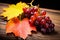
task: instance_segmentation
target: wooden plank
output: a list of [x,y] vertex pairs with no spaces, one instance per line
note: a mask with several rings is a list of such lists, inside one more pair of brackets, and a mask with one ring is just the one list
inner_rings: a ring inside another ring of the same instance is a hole
[[40,8],[41,10],[45,10],[49,12],[60,13],[60,10],[56,10],[44,8]]
[[[43,34],[41,34],[40,32],[37,33],[32,35],[32,36],[29,36],[26,40],[60,40],[60,14],[57,13],[60,13],[60,10],[51,10],[51,9],[45,9],[45,8],[41,8],[41,10],[44,10],[44,9],[47,10],[47,16],[49,16],[55,25],[55,29],[57,32],[56,34],[55,33],[50,35],[43,35]],[[5,24],[6,24],[6,22],[2,22],[2,21],[0,21],[0,38],[4,40],[18,40],[13,35],[10,35],[8,36],[6,35],[6,33],[5,33]],[[4,8],[3,6],[0,5],[1,7],[0,8]],[[21,38],[18,38],[19,40],[21,40]],[[4,5],[5,7],[8,7]],[[2,12],[4,12],[2,11]],[[1,9],[2,10],[2,9]]]

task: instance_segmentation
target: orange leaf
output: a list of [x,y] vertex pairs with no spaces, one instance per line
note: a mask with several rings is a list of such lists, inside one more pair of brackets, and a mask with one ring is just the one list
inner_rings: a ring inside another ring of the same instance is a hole
[[28,35],[31,35],[31,31],[33,30],[36,31],[36,28],[31,26],[30,26],[29,22],[27,18],[24,18],[20,23],[20,20],[19,19],[15,17],[16,18],[14,18],[9,21],[8,22],[6,26],[6,33],[11,33],[12,32],[16,35],[14,36],[18,36],[24,39],[26,39]]

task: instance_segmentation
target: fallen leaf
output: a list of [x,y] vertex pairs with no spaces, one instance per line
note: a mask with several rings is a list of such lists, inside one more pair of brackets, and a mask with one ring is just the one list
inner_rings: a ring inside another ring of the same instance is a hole
[[1,14],[1,15],[8,18],[6,19],[8,20],[15,17],[20,16],[18,15],[23,13],[23,8],[26,7],[30,7],[25,3],[20,2],[16,4],[17,5],[13,4],[8,6],[10,7],[2,9],[6,11]]
[[18,36],[24,39],[26,39],[28,36],[29,35],[33,34],[31,33],[32,29],[34,31],[36,31],[36,28],[32,26],[31,27],[27,18],[25,18],[21,21],[17,18],[16,17],[14,18],[9,21],[8,22],[6,26],[6,33],[11,33],[12,32],[16,35],[14,36]]

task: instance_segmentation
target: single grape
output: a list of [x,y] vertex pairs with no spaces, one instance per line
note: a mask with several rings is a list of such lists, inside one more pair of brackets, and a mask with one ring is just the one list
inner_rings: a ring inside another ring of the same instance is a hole
[[50,18],[49,16],[45,16],[45,20],[47,21],[51,19]]
[[39,23],[39,21],[37,20],[35,20],[34,23],[35,26],[40,26]]
[[54,28],[56,26],[52,23],[48,26],[50,26],[50,28]]
[[46,24],[46,20],[44,19],[42,19],[40,23],[40,24],[45,25]]
[[46,11],[44,10],[43,10],[40,12],[42,13],[40,14],[45,16],[46,15]]
[[35,17],[39,16],[39,13],[38,12],[34,12]]
[[34,8],[32,6],[30,9],[31,12],[34,12]]
[[38,7],[36,6],[34,6],[34,12],[37,11],[38,11]]
[[32,15],[34,15],[34,13],[32,12],[29,13]]
[[24,14],[25,13],[26,13],[27,8],[25,6],[23,9]]
[[45,25],[46,30],[48,27],[49,29],[49,24],[47,22]]
[[30,9],[25,7],[24,9],[23,7],[23,12],[26,13],[30,13]]
[[33,15],[29,18],[33,21],[36,19],[34,15]]
[[52,20],[45,21],[49,24],[53,23],[52,22]]
[[30,18],[29,23],[32,24],[33,24],[33,22]]
[[30,10],[29,7],[26,11],[26,13],[30,13]]
[[46,33],[51,33],[53,31],[49,28],[47,28],[46,31]]
[[43,19],[42,18],[41,16],[38,16],[37,19],[39,22]]
[[46,33],[46,29],[45,28],[41,28],[41,31],[44,35]]

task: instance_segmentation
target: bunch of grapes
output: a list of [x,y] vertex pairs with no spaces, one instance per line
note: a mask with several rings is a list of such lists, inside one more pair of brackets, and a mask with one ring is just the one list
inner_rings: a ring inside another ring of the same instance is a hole
[[38,7],[36,6],[32,6],[34,7],[27,8],[23,8],[24,16],[25,17],[29,18],[29,22],[30,24],[35,26],[37,29],[37,31],[41,31],[43,33],[50,33],[54,31],[54,26],[55,26],[49,16],[46,16],[46,12],[47,11],[43,10],[40,12]]
[[39,15],[38,14],[38,7],[34,6],[29,8],[24,7],[26,8],[23,8],[24,16],[29,18],[29,20],[31,16],[35,14]]
[[52,21],[49,16],[43,16],[45,17],[38,16],[36,20],[35,19],[35,24],[33,25],[36,25],[38,30],[39,32],[39,30],[44,33],[47,33],[55,31],[54,30],[54,26],[55,26],[52,22]]

